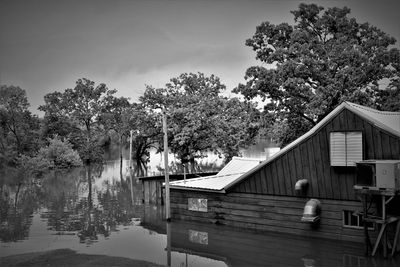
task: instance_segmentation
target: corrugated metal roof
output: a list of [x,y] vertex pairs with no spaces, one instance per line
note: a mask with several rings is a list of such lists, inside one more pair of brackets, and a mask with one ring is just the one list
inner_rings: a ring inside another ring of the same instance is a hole
[[183,188],[187,189],[187,188],[207,190],[213,190],[218,191],[223,190],[224,187],[234,181],[242,175],[244,173],[235,173],[237,174],[218,175],[205,177],[188,179],[184,181],[184,180],[175,181],[170,183],[170,187],[173,188]]
[[389,131],[395,134],[400,136],[400,112],[396,112],[380,111],[367,107],[348,102],[345,102],[350,106],[354,112],[376,124],[379,127]]
[[260,163],[259,159],[234,157],[217,175],[198,178],[194,178],[190,179],[171,182],[170,183],[171,188],[189,189],[187,188],[202,190],[206,190],[221,191],[227,185],[233,182],[243,174],[250,170],[256,166]]
[[259,164],[262,161],[259,159],[249,158],[233,157],[231,161],[222,169],[218,172],[217,176],[238,173],[243,173],[248,171]]

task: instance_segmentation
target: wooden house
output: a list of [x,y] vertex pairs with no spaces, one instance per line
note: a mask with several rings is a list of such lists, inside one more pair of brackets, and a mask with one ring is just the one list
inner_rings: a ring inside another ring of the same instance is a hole
[[[308,236],[362,242],[364,238],[362,211],[363,207],[360,196],[354,189],[357,177],[356,162],[372,159],[377,160],[400,160],[400,112],[384,112],[347,102],[343,102],[307,133],[285,147],[273,156],[247,171],[223,178],[216,176],[206,177],[200,180],[196,179],[172,182],[170,186],[171,190],[171,218],[214,223],[233,226]],[[315,208],[318,214],[310,221],[302,215]],[[377,235],[378,228],[370,222],[367,226],[372,236]],[[372,210],[380,209],[378,203],[373,202]],[[314,201],[311,207],[307,207],[310,200]]]

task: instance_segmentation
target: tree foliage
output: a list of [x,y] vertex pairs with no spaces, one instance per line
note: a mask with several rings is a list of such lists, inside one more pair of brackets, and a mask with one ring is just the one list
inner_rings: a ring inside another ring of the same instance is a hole
[[379,102],[379,108],[382,110],[389,111],[393,111],[400,112],[400,87],[398,86],[395,88],[387,88],[389,89],[379,91],[379,99],[378,104]]
[[101,113],[100,117],[100,121],[103,125],[107,131],[113,131],[117,133],[122,136],[127,136],[129,133],[129,128],[125,121],[124,117],[129,115],[129,112],[131,108],[131,104],[129,103],[129,99],[124,97],[116,97],[112,95],[108,95],[105,103],[106,103]]
[[221,151],[226,161],[228,161],[234,156],[240,155],[240,149],[252,144],[259,132],[260,122],[260,112],[256,109],[254,105],[249,102],[240,101],[238,98],[222,98],[218,106],[217,110],[220,114],[215,116],[212,125],[217,131],[215,135],[217,147],[217,151]]
[[38,149],[39,145],[39,136],[40,124],[39,119],[28,110],[29,106],[25,90],[15,86],[3,86],[0,87],[0,158],[2,163],[12,161],[19,155],[26,154],[34,154]]
[[83,164],[77,151],[72,148],[72,144],[67,140],[62,140],[60,137],[56,136],[48,140],[49,145],[45,147],[40,149],[37,156],[38,160],[43,159],[49,162],[49,168],[66,168],[80,166]]
[[[62,120],[66,119],[67,124],[71,126],[71,129],[76,129],[70,137],[71,141],[78,150],[81,158],[86,163],[93,161],[98,161],[102,159],[102,149],[99,142],[104,130],[99,122],[102,113],[107,105],[110,98],[116,91],[114,90],[109,90],[105,84],[100,84],[96,86],[93,81],[84,78],[77,80],[76,85],[73,89],[67,89],[63,92],[57,92],[51,93],[45,96],[45,105],[39,107],[40,110],[44,111],[47,118],[54,118],[56,122],[61,123]],[[58,131],[61,128],[57,127]]]
[[63,138],[73,139],[73,137],[79,135],[80,130],[78,126],[69,115],[66,110],[65,105],[66,104],[62,93],[58,91],[44,95],[44,100],[45,104],[39,107],[39,110],[45,111],[42,133],[43,139],[49,138],[53,138],[54,136],[65,137]]
[[157,108],[165,108],[168,118],[168,141],[171,151],[184,163],[189,162],[194,163],[195,158],[203,157],[207,151],[212,151],[219,154],[224,154],[228,161],[233,155],[238,155],[240,146],[243,146],[251,142],[257,130],[257,125],[254,121],[256,111],[253,106],[247,103],[243,103],[235,99],[229,99],[219,95],[225,88],[218,77],[213,75],[207,76],[202,73],[183,73],[179,77],[173,78],[166,84],[165,88],[156,89],[152,87],[148,86],[143,96],[139,99],[145,106],[152,109]]
[[149,161],[150,153],[150,149],[156,148],[162,134],[160,119],[158,114],[153,110],[146,108],[143,104],[135,103],[131,105],[131,108],[128,112],[129,116],[125,116],[124,119],[130,130],[132,130],[132,141],[133,157],[135,157],[138,163],[146,163]]
[[388,87],[384,90],[380,90],[378,93],[378,97],[377,102],[378,106],[381,110],[392,111],[400,112],[400,53],[393,55],[394,60],[392,66],[395,73],[394,77],[390,81]]
[[[275,125],[284,131],[278,131],[277,138],[285,144],[298,136],[320,121],[339,104],[343,101],[348,101],[372,107],[377,99],[379,81],[385,78],[393,79],[397,76],[394,65],[399,63],[399,50],[390,46],[395,44],[396,40],[377,28],[367,23],[359,23],[353,18],[349,18],[350,8],[325,8],[312,4],[300,4],[299,9],[292,12],[295,22],[294,26],[287,23],[276,25],[269,22],[264,22],[258,26],[252,38],[246,40],[246,45],[250,47],[255,51],[257,59],[272,67],[260,66],[254,66],[247,69],[245,76],[246,84],[240,84],[234,91],[242,94],[248,99],[252,99],[258,96],[270,102],[265,106],[265,111],[273,115]],[[289,129],[293,130],[294,134],[290,133]],[[291,136],[287,139],[287,132]]]

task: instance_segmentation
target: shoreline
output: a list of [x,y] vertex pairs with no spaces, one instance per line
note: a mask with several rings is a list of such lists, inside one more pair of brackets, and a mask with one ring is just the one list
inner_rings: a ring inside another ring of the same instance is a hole
[[83,266],[126,266],[149,267],[157,267],[166,266],[145,261],[132,259],[123,257],[117,257],[101,255],[87,254],[82,254],[70,249],[58,249],[42,252],[26,253],[2,257],[0,259],[0,266],[76,266],[74,267]]

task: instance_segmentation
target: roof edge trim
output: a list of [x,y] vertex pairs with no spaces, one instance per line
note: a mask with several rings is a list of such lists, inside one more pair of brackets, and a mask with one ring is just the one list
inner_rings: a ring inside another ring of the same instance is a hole
[[[354,106],[358,104],[356,104],[350,103],[352,104],[348,104],[348,109],[350,110],[361,117],[362,117],[369,121],[379,128],[380,128],[386,131],[399,137],[400,137],[400,132],[395,130],[395,129],[389,127],[381,122],[375,118],[373,118],[367,114],[366,114],[362,112],[357,108]],[[389,115],[399,115],[400,117],[400,113],[398,112],[378,111],[378,112],[382,113],[386,113]],[[365,108],[367,110],[375,110],[367,107],[366,107],[362,107]]]
[[200,188],[194,188],[179,186],[170,186],[170,189],[182,190],[189,191],[193,191],[206,192],[219,193],[223,194],[226,193],[225,189],[217,190],[208,189]]

